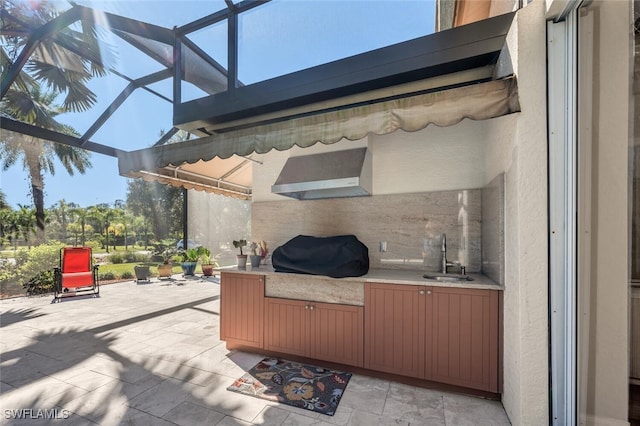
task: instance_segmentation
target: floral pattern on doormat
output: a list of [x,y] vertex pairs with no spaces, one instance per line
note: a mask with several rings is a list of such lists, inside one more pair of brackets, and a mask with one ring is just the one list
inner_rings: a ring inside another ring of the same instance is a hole
[[275,358],[265,358],[240,378],[235,381],[227,390],[282,403],[332,416],[334,415],[345,389],[351,377],[351,373],[347,373]]

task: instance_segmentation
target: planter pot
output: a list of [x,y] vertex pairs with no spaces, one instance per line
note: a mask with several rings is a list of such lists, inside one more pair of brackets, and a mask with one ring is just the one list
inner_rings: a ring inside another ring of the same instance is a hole
[[206,265],[202,265],[202,271],[204,276],[212,276],[213,274],[213,269],[214,269],[213,265],[208,264],[210,265],[204,264]]
[[189,275],[194,276],[197,263],[198,262],[182,262],[181,265],[183,272],[184,275]]
[[158,266],[158,271],[159,277],[171,277],[173,272],[173,266],[170,264],[162,264]]
[[237,255],[237,265],[238,269],[246,269],[247,255]]
[[150,269],[151,268],[147,265],[135,265],[134,268],[135,275],[136,277],[136,281],[149,281]]
[[260,263],[262,259],[262,257],[258,255],[251,255],[250,258],[251,267],[255,268],[260,266]]

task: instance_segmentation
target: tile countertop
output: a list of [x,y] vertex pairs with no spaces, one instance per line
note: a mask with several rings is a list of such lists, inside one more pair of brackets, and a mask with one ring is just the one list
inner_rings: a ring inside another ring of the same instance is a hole
[[[449,287],[475,289],[504,290],[503,286],[496,283],[484,275],[480,274],[469,274],[473,279],[473,281],[456,282],[444,282],[432,280],[428,280],[422,277],[427,272],[416,270],[384,269],[370,269],[367,274],[359,277],[336,278],[332,278],[322,275],[294,274],[287,275],[299,275],[306,279],[343,280],[373,283],[401,284],[440,287]],[[249,266],[245,269],[237,269],[236,267],[222,268],[216,270],[216,271],[228,273],[237,273],[263,275],[267,276],[272,275],[280,275],[284,273],[275,271],[271,265],[264,265],[257,268],[253,268]]]

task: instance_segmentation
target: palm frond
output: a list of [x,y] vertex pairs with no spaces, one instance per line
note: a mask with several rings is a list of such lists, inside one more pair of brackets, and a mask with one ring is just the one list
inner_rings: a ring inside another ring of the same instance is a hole
[[3,171],[6,171],[16,163],[20,155],[19,144],[18,138],[14,136],[10,138],[5,138],[5,134],[0,141],[0,156],[2,168]]
[[69,86],[67,94],[63,102],[64,109],[68,111],[79,112],[89,110],[97,100],[97,96],[89,89],[84,84],[74,83]]
[[[79,112],[85,111],[95,105],[97,96],[85,86],[92,77],[106,75],[107,64],[115,55],[110,46],[101,42],[98,36],[98,27],[92,21],[83,21],[60,29],[50,36],[43,38],[23,69],[36,80],[60,93],[67,93],[62,106],[67,111]],[[2,16],[8,18],[3,20],[2,28],[12,29],[12,33],[22,34],[27,30],[31,32],[58,16],[55,5],[46,1],[38,2],[35,8],[27,2],[16,0],[2,0],[3,7]],[[3,70],[11,64],[12,54],[16,55],[24,46],[28,38],[7,35],[1,33],[2,45],[10,46],[11,50],[7,50],[2,58]],[[26,78],[16,79],[15,88],[26,92],[31,91]]]
[[8,115],[17,120],[40,127],[56,131],[62,131],[65,127],[60,123],[53,118],[60,112],[57,108],[49,106],[51,99],[45,96],[44,98],[38,94],[38,91],[32,91],[28,93],[11,89],[8,91],[3,100],[3,105],[5,110]]
[[[52,157],[44,154],[40,156],[40,165],[43,170],[48,172],[52,175],[55,175],[55,164]],[[45,146],[48,148],[47,151],[53,150],[55,153],[55,144],[51,142],[45,142]]]
[[54,144],[54,151],[57,157],[70,175],[74,175],[74,171],[77,170],[80,174],[84,174],[87,169],[91,167],[90,156],[89,152],[83,149],[61,144]]
[[[13,87],[18,90],[29,91],[33,86],[37,84],[35,79],[23,70],[21,70],[16,77],[13,83]],[[4,74],[9,68],[13,63],[10,57],[8,52],[4,48],[4,46],[0,46],[0,73]]]
[[69,82],[69,78],[72,74],[68,71],[49,63],[37,61],[30,61],[26,66],[29,72],[35,76],[36,80],[41,81],[58,93],[65,92],[68,88]]

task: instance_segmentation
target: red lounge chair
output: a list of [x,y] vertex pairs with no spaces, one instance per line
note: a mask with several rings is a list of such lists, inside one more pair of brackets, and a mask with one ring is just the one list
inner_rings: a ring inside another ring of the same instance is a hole
[[91,292],[95,296],[99,294],[98,271],[99,265],[92,265],[92,249],[89,247],[63,247],[60,253],[60,268],[54,268],[55,280],[55,299],[59,301],[62,297],[69,296],[73,296]]

